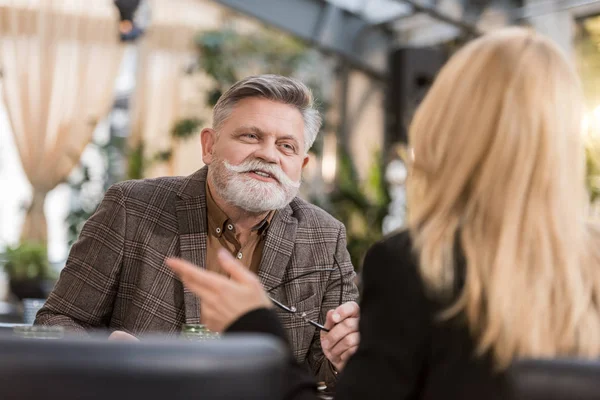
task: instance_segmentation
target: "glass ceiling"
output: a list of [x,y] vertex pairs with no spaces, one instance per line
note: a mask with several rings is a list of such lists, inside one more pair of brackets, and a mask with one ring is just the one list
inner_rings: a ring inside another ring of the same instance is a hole
[[412,7],[400,0],[326,0],[329,2],[341,8],[356,14],[359,15],[370,23],[376,24],[396,19],[403,16],[412,14]]

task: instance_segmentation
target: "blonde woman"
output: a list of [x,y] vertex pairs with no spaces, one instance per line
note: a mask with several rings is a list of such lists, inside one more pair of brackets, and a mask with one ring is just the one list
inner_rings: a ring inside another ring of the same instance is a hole
[[[508,28],[478,39],[461,49],[444,67],[415,116],[408,135],[414,154],[408,186],[409,208],[409,229],[391,236],[374,246],[366,257],[363,276],[364,288],[360,320],[361,341],[357,351],[342,371],[336,399],[364,399],[371,398],[484,399],[503,398],[503,372],[516,358],[598,357],[600,353],[600,244],[597,232],[586,224],[586,193],[584,181],[584,151],[580,133],[583,111],[581,92],[577,76],[561,52],[546,39],[524,28]],[[225,327],[234,330],[268,325],[269,315],[263,308],[270,304],[256,284],[231,260],[222,258],[233,278],[220,296],[244,297],[244,306],[209,324]],[[177,262],[170,262],[186,283],[201,297],[210,297],[217,278]]]

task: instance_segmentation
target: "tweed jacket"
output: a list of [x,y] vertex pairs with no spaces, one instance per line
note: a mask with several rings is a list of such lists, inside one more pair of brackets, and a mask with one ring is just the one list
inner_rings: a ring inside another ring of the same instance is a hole
[[[152,333],[180,334],[183,323],[200,323],[201,304],[165,264],[166,257],[180,257],[204,268],[207,246],[207,219],[205,185],[208,168],[204,167],[188,177],[171,177],[121,182],[110,187],[94,215],[85,224],[78,240],[73,246],[66,264],[55,287],[44,306],[37,315],[35,323],[43,325],[61,325],[72,331],[85,332],[92,329],[122,330],[137,336]],[[274,298],[307,314],[309,318],[323,322],[327,311],[338,306],[341,281],[344,302],[358,299],[358,292],[353,282],[355,274],[346,247],[345,227],[341,223],[319,208],[296,197],[288,206],[276,212],[268,229],[258,276],[266,290],[309,271],[326,270],[297,279],[282,286],[271,293]],[[320,346],[319,332],[299,317],[277,310],[288,335],[295,357],[301,362],[306,362],[317,378],[332,385],[335,375]],[[337,270],[332,271],[335,256],[341,266],[342,280]]]

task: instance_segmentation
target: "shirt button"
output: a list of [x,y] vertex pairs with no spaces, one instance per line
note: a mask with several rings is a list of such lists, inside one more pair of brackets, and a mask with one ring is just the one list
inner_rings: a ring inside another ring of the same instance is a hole
[[227,228],[230,230],[233,230],[233,225],[232,224],[228,224]]
[[237,258],[240,259],[242,259],[243,255],[242,256],[242,252],[240,252],[237,254]]
[[221,233],[221,228],[216,228],[216,232],[217,234]]

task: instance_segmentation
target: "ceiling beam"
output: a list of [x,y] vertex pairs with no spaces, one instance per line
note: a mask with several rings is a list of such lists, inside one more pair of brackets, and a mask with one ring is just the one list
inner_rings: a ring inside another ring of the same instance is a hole
[[600,11],[600,0],[560,0],[562,1],[548,2],[540,2],[537,4],[529,4],[523,7],[512,10],[511,15],[515,20],[525,20],[558,12],[570,10],[574,16],[578,17],[586,12],[592,14]]
[[385,26],[377,25],[372,25],[358,15],[350,12],[324,0],[213,0],[218,3],[255,18],[265,23],[276,27],[305,41],[323,51],[340,57],[351,66],[379,79],[385,79],[387,75],[387,56],[394,39],[393,32]]
[[469,23],[461,19],[457,19],[444,13],[434,6],[426,5],[414,0],[396,0],[396,1],[410,5],[415,12],[428,15],[438,21],[443,22],[461,29],[465,33],[473,37],[477,37],[481,35],[481,33],[476,26]]

